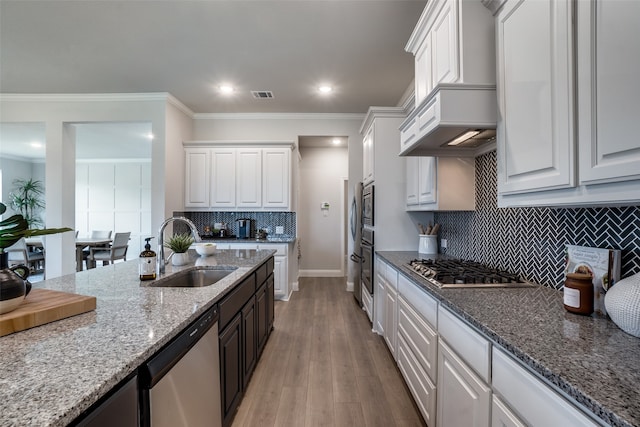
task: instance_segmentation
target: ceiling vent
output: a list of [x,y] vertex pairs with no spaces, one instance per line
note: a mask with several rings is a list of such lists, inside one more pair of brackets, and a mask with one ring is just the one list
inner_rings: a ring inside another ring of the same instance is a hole
[[251,91],[253,98],[258,99],[270,99],[274,98],[273,92],[269,91]]

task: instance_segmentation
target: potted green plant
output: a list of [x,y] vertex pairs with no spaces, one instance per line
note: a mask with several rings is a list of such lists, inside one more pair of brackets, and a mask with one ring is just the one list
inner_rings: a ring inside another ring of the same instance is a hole
[[170,237],[164,244],[164,246],[172,250],[173,254],[171,256],[172,261],[172,265],[179,266],[184,265],[188,262],[188,258],[186,254],[187,251],[194,242],[194,238],[188,233],[177,233]]
[[16,187],[10,192],[9,197],[10,198],[9,205],[15,212],[22,215],[31,229],[38,228],[44,226],[43,222],[38,213],[45,207],[44,196],[44,187],[41,181],[28,178],[30,179],[16,179],[12,182]]
[[[26,219],[20,214],[15,214],[6,219],[0,221],[0,269],[8,268],[8,253],[4,250],[17,242],[20,238],[61,233],[68,231],[72,231],[72,229],[67,227],[61,228],[37,229],[31,229]],[[0,216],[6,212],[6,205],[0,202]]]

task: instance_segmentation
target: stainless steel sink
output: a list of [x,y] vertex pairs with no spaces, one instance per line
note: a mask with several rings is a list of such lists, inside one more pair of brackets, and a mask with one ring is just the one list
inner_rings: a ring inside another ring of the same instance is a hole
[[237,269],[238,268],[214,269],[198,269],[181,272],[166,278],[160,279],[150,284],[153,287],[203,287],[212,285],[225,277]]

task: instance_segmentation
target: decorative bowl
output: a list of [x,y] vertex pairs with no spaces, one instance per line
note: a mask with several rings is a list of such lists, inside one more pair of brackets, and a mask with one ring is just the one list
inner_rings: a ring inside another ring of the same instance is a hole
[[199,255],[204,256],[208,256],[213,255],[216,251],[216,247],[218,246],[214,243],[202,243],[197,245],[196,246],[196,251]]
[[605,306],[608,314],[614,323],[624,331],[636,337],[640,337],[640,273],[634,275],[621,280],[609,289],[605,295]]

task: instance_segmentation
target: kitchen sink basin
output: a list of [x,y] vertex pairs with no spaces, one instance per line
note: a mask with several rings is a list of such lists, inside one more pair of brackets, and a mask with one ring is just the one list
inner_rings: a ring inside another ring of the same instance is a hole
[[197,269],[178,273],[167,278],[158,280],[149,285],[153,287],[204,287],[212,285],[225,277],[237,269],[238,268],[228,268],[224,269]]

